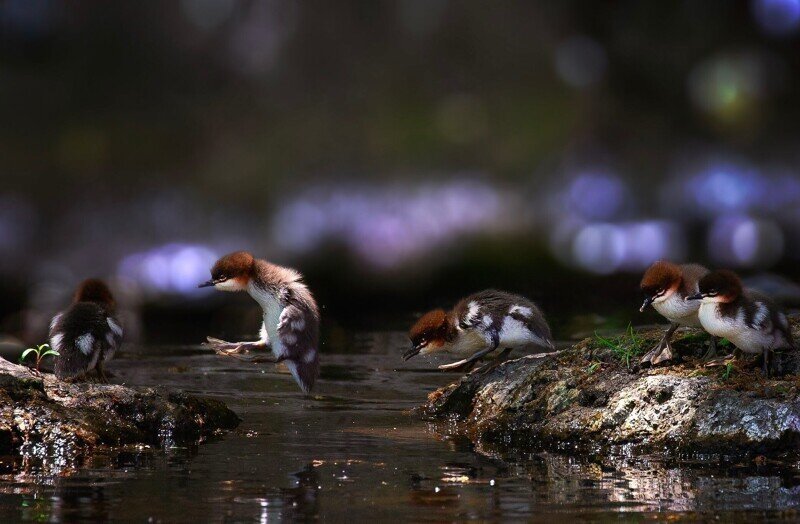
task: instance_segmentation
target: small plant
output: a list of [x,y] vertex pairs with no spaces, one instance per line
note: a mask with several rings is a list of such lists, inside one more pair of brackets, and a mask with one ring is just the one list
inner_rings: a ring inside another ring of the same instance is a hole
[[613,340],[604,338],[595,332],[595,336],[600,343],[609,348],[630,370],[630,362],[631,358],[640,354],[643,350],[642,340],[637,337],[631,324],[629,323],[625,333]]
[[601,365],[601,362],[592,362],[586,369],[586,373],[590,375],[594,373]]
[[734,366],[733,367],[733,362],[727,362],[723,371],[722,376],[722,380],[728,381],[730,377]]
[[20,362],[24,361],[29,354],[35,354],[35,370],[38,372],[42,359],[48,356],[59,356],[58,352],[45,343],[46,344],[41,344],[36,347],[26,349],[22,354],[20,358]]

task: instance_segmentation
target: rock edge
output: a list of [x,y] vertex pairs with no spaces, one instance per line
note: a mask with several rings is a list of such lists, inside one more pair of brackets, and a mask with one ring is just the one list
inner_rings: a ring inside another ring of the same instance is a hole
[[36,374],[28,368],[0,359],[0,454],[24,454],[32,452],[39,456],[74,456],[100,446],[148,445],[160,446],[191,443],[222,430],[234,429],[240,422],[239,417],[220,401],[152,388],[136,388],[122,385],[83,383],[63,383],[48,373]]

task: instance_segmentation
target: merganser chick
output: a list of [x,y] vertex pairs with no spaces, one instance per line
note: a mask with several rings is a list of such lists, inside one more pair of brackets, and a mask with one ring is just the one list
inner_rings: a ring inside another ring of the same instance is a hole
[[787,317],[771,299],[764,295],[749,289],[744,289],[741,280],[734,272],[727,270],[720,270],[709,273],[699,281],[699,292],[687,297],[687,301],[700,301],[699,318],[703,328],[712,335],[726,338],[742,352],[754,354],[763,353],[763,370],[766,377],[769,371],[769,351],[795,348]]
[[320,315],[317,305],[310,291],[302,281],[302,275],[293,269],[283,267],[255,258],[249,252],[239,251],[227,255],[218,260],[211,269],[212,279],[198,287],[212,286],[219,290],[232,292],[246,291],[263,309],[263,321],[260,334],[260,340],[251,342],[227,342],[209,337],[208,342],[219,354],[230,355],[248,352],[252,349],[272,348],[270,362],[284,362],[298,384],[305,393],[310,392],[319,374],[320,367],[318,349]]
[[428,312],[417,321],[408,333],[413,347],[404,353],[403,358],[407,360],[418,354],[448,353],[468,357],[455,363],[438,366],[443,370],[455,369],[469,371],[477,361],[500,347],[504,348],[497,361],[501,360],[513,349],[531,347],[555,349],[550,329],[542,313],[534,303],[521,296],[494,290],[485,290],[464,298],[449,312],[439,309]]
[[[640,312],[644,311],[650,305],[670,322],[670,326],[658,344],[641,359],[640,363],[658,364],[672,359],[674,355],[671,343],[671,339],[678,326],[702,327],[698,317],[699,303],[686,301],[685,298],[698,292],[698,283],[703,276],[709,273],[708,268],[695,264],[684,264],[680,265],[666,261],[657,261],[647,269],[640,283],[640,287],[645,296]],[[704,358],[710,358],[716,353],[716,338],[712,336],[710,347]]]
[[83,379],[90,371],[95,370],[100,381],[107,383],[108,381],[103,365],[112,358],[122,341],[123,331],[120,323],[115,316],[115,303],[112,293],[104,282],[98,279],[87,279],[80,284],[74,296],[72,304],[68,309],[57,314],[51,321],[49,333],[50,346],[60,354],[55,357],[54,372],[59,379],[71,381]]

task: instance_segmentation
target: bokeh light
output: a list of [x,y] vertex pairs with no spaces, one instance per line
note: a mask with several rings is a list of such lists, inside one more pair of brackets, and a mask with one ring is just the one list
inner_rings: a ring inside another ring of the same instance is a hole
[[795,33],[800,25],[800,0],[752,0],[752,8],[755,19],[761,29],[769,35],[781,37]]
[[747,216],[725,216],[717,219],[712,223],[708,238],[708,254],[710,259],[721,265],[739,268],[765,267],[775,263],[783,254],[784,246],[784,236],[779,226],[772,220],[754,218]]
[[170,243],[142,252],[134,253],[125,257],[119,264],[117,273],[120,278],[138,283],[142,288],[150,292],[179,294],[188,296],[200,294],[203,290],[198,288],[198,284],[209,279],[210,269],[219,256],[216,252],[205,246],[190,244]]
[[653,262],[660,259],[681,260],[685,254],[685,241],[678,227],[672,223],[660,221],[645,221],[616,224],[606,223],[591,223],[577,229],[572,239],[572,262],[582,269],[599,274],[607,274],[619,271],[638,271],[644,269]]
[[355,184],[347,188],[314,188],[299,195],[278,211],[274,219],[273,236],[278,246],[296,253],[307,252],[326,244],[342,243],[363,260],[376,267],[392,267],[424,254],[434,256],[437,250],[444,251],[448,245],[467,235],[485,233],[501,227],[509,209],[509,198],[497,189],[477,180],[462,179],[440,184],[423,184],[418,187],[395,184],[376,186]]
[[705,113],[725,124],[746,124],[758,109],[760,101],[768,92],[766,67],[761,58],[756,53],[740,53],[736,54],[722,54],[704,61],[695,66],[688,79],[689,94],[695,105]]
[[565,202],[566,209],[588,220],[606,220],[611,219],[618,215],[625,205],[630,195],[626,185],[619,176],[601,171],[587,171],[579,174],[570,180],[566,189]]

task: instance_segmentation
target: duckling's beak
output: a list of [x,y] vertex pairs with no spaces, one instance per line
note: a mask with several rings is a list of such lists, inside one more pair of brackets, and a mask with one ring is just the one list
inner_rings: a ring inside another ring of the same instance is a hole
[[202,288],[215,286],[219,281],[217,280],[212,279],[198,285],[198,288]]
[[697,294],[690,295],[685,297],[684,299],[685,301],[696,300],[700,300],[705,297],[703,293],[695,293]]
[[653,303],[654,299],[654,297],[647,297],[640,308],[640,312],[642,312],[649,306]]
[[418,344],[405,352],[403,355],[403,359],[406,360],[406,361],[415,356],[419,353],[424,346],[424,344]]

